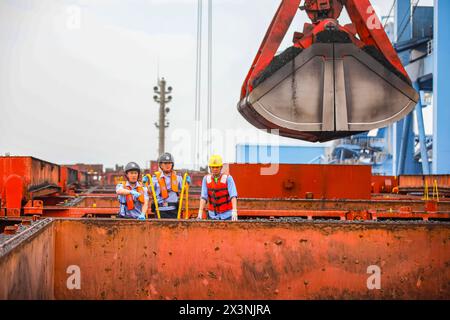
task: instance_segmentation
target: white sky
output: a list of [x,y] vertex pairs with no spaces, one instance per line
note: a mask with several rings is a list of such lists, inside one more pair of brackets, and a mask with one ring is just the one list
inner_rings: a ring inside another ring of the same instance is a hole
[[[154,126],[157,116],[158,106],[153,101],[153,87],[156,83],[159,60],[159,71],[174,88],[173,101],[170,105],[167,151],[173,151],[178,167],[191,167],[193,163],[196,30],[196,0],[0,0],[0,154],[29,155],[57,163],[102,163],[108,166],[134,161],[142,165],[157,157],[157,130]],[[239,115],[236,108],[242,83],[267,28],[279,4],[279,0],[213,0],[213,7],[213,111],[213,127],[234,137],[227,140],[218,140],[214,151],[224,154],[226,161],[234,161],[234,144],[247,141],[240,130],[247,130],[253,134],[259,133]],[[283,45],[288,46],[294,30],[301,31],[306,15],[299,13]],[[387,15],[393,0],[371,0],[380,15]],[[260,142],[273,141],[273,136],[260,133]],[[298,141],[282,138],[281,144],[299,144]],[[203,111],[206,105],[206,82],[203,86]],[[206,19],[206,5],[203,13]]]

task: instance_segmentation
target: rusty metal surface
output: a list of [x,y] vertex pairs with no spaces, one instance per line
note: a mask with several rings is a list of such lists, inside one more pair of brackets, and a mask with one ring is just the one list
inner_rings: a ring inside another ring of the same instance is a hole
[[[239,209],[281,209],[285,210],[294,209],[322,210],[327,209],[358,210],[395,210],[404,206],[410,206],[416,211],[424,210],[425,202],[421,197],[417,198],[399,198],[387,197],[385,198],[379,198],[368,200],[349,200],[293,199],[283,199],[239,198]],[[76,205],[77,207],[118,208],[119,204],[116,196],[87,196],[82,198],[80,202]],[[198,209],[199,201],[199,196],[194,196],[189,198],[189,208]],[[444,211],[450,211],[450,201],[443,200],[439,202],[439,207]]]
[[58,185],[59,181],[59,165],[31,157],[22,157],[10,156],[8,157],[0,157],[0,188],[2,188],[5,181],[9,175],[14,174],[18,175],[23,178],[25,186],[31,191],[35,188],[50,184],[54,185]]
[[[395,211],[381,211],[359,210],[319,210],[321,211],[313,210],[243,210],[239,211],[240,216],[248,218],[251,217],[255,218],[264,217],[268,218],[291,217],[298,217],[311,220],[355,220],[390,220],[394,221],[407,220],[427,221],[431,220],[436,221],[450,221],[450,212],[415,212],[409,211],[410,207],[405,207]],[[190,218],[196,218],[196,214],[192,214]]]
[[81,185],[85,186],[98,185],[102,182],[104,177],[104,173],[103,164],[85,164],[80,163],[76,164],[69,164],[63,165],[78,171],[78,180]]
[[44,195],[54,193],[60,190],[58,186],[60,173],[58,165],[31,157],[0,157],[0,196],[2,199],[2,206],[6,207],[6,216],[20,216],[20,212],[23,200],[29,200],[34,196]]
[[386,193],[388,194],[392,192],[395,187],[398,187],[398,181],[397,177],[393,176],[372,176],[371,180],[372,188],[371,193],[374,194]]
[[240,198],[296,198],[305,199],[307,193],[312,193],[314,199],[370,199],[371,195],[371,166],[334,165],[302,165],[282,164],[278,165],[277,170],[271,175],[267,175],[269,171],[267,165],[253,164],[230,164],[228,170],[235,180],[238,192]]
[[[239,199],[238,204],[240,217],[280,217],[284,216],[291,217],[307,217],[318,218],[326,216],[338,219],[342,217],[348,218],[354,216],[360,217],[365,216],[371,220],[377,217],[395,219],[411,219],[415,218],[425,220],[429,218],[434,219],[448,220],[450,216],[450,201],[441,201],[431,204],[420,197],[401,197],[386,196],[368,200],[320,200],[314,199],[310,200],[304,199]],[[100,217],[109,217],[117,214],[119,205],[115,196],[111,195],[95,195],[69,199],[66,205],[48,205],[42,208],[40,204],[24,208],[24,213],[29,215],[38,214],[49,217],[70,218],[80,218],[90,215]],[[199,199],[195,196],[190,198],[189,213],[192,219],[197,216]],[[78,201],[73,205],[69,205],[73,199]],[[404,214],[407,207],[408,214]],[[148,216],[153,217],[150,211]]]
[[[285,199],[275,198],[271,199],[255,198],[239,198],[239,208],[246,209],[281,209],[285,210],[290,209],[307,209],[311,210],[332,209],[357,209],[361,210],[374,209],[387,210],[392,209],[396,209],[402,206],[411,206],[415,211],[423,210],[425,202],[421,197],[410,197],[406,198],[398,197],[377,197],[370,200],[349,200],[305,199]],[[75,199],[79,199],[73,207],[88,208],[88,207],[107,208],[119,208],[119,203],[115,195],[91,195],[87,196],[82,196],[78,198],[72,197],[67,197],[53,198],[53,204],[45,198],[45,202],[48,207],[52,207],[59,203],[70,202]],[[189,208],[197,209],[199,204],[199,196],[189,196]],[[439,204],[442,210],[446,211],[450,211],[450,200],[441,200]]]
[[12,237],[6,241],[0,244],[0,272],[1,276],[0,287],[0,300],[31,299],[54,299],[54,285],[54,230],[51,224],[51,219],[45,219],[30,225],[27,230]]
[[78,184],[78,170],[71,168],[67,166],[60,166],[60,176],[59,185],[63,193],[67,193],[70,192],[73,187]]
[[[449,224],[417,223],[387,223],[297,222],[290,223],[260,222],[243,222],[233,223],[203,222],[149,221],[145,222],[105,220],[55,220],[55,298],[60,299],[450,299],[450,228]],[[66,286],[67,275],[66,270],[69,265],[78,265],[81,271],[81,290],[68,290]],[[382,272],[381,290],[369,290],[366,285],[368,277],[367,268],[372,265],[380,266]]]
[[438,194],[442,196],[444,195],[449,196],[450,194],[450,175],[430,175],[426,176],[420,175],[405,175],[399,177],[399,192],[413,192],[424,193],[425,187],[427,185],[430,196],[433,192],[433,187],[437,187]]
[[21,212],[21,206],[25,188],[23,179],[19,175],[11,174],[4,179],[5,182],[3,190],[1,190],[2,199],[3,204],[0,204],[6,208],[6,216],[12,217],[16,217],[20,216]]
[[[386,198],[388,199],[360,200],[322,200],[290,199],[239,199],[239,209],[251,209],[294,210],[369,210],[394,211],[405,206],[409,206],[415,211],[423,211],[425,207],[425,200],[399,199]],[[450,212],[450,201],[440,201],[439,206],[440,210]]]
[[[307,219],[321,219],[326,218],[332,220],[376,220],[380,219],[385,220],[423,220],[450,221],[450,212],[437,211],[436,209],[425,211],[412,211],[411,207],[399,207],[398,209],[389,211],[381,210],[360,210],[356,209],[348,210],[321,210],[279,209],[275,210],[267,209],[240,209],[239,212],[240,219],[264,217],[268,218],[273,217],[299,217]],[[46,208],[44,212],[44,216],[58,218],[68,218],[117,217],[117,208],[79,208],[81,207],[69,208],[53,207],[51,208]],[[192,209],[187,216],[191,219],[196,219],[198,212]],[[156,218],[154,214],[149,212],[149,219]]]

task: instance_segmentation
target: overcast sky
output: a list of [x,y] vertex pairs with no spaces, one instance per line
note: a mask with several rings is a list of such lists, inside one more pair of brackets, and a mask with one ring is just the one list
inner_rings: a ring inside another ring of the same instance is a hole
[[[153,102],[153,88],[159,75],[165,77],[174,90],[169,117],[170,125],[166,150],[173,151],[178,166],[189,167],[193,165],[196,31],[197,0],[0,0],[0,154],[29,155],[57,163],[102,163],[108,166],[134,161],[142,165],[157,157],[158,133],[153,123],[157,120],[157,104]],[[214,151],[224,154],[226,161],[234,161],[234,144],[245,142],[272,142],[273,136],[259,133],[260,139],[245,138],[246,133],[255,134],[259,132],[241,117],[236,108],[242,83],[267,28],[279,4],[279,0],[213,0],[213,127],[229,139],[216,139]],[[294,30],[301,30],[306,18],[304,13],[299,13],[282,47],[288,46]],[[387,15],[393,0],[371,0],[380,15]],[[296,140],[280,139],[281,144],[299,144]],[[206,105],[206,83],[203,82],[203,109]]]

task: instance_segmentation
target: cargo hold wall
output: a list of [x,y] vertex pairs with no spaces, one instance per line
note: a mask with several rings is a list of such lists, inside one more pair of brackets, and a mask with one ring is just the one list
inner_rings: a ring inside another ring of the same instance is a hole
[[32,226],[25,232],[1,243],[0,250],[0,300],[11,299],[11,300],[36,299],[44,299],[46,300],[54,298],[54,260],[55,256],[54,235],[54,227],[50,219],[45,219]]
[[[54,282],[53,292],[46,280],[42,282],[42,290],[26,295],[25,291],[11,291],[14,281],[0,282],[1,299],[19,298],[22,293],[24,298],[87,299],[319,299],[450,299],[450,225],[445,223],[336,222],[308,221],[281,222],[271,221],[242,221],[237,223],[202,221],[125,221],[98,219],[54,220],[50,228],[43,230],[41,238],[36,237],[21,249],[0,258],[0,274],[8,272],[8,277],[21,280],[24,287],[45,270],[50,274]],[[42,261],[29,258],[39,252],[36,248],[44,246],[42,242],[50,243],[51,236],[54,240],[54,257],[49,257],[48,268],[42,268]],[[80,269],[80,289],[67,288],[67,281],[70,276],[67,271],[71,265]],[[381,288],[370,290],[367,285],[374,265],[381,270]],[[17,268],[20,255],[26,254],[29,268]],[[49,292],[42,296],[41,291]]]

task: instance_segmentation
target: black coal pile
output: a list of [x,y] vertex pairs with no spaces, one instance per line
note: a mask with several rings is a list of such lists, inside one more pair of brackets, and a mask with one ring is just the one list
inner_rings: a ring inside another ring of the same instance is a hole
[[326,30],[317,34],[315,39],[315,43],[352,43],[352,41],[349,36],[348,33],[342,31],[336,30]]
[[289,47],[284,51],[280,54],[274,57],[272,61],[264,71],[255,79],[253,83],[253,87],[256,87],[263,82],[280,69],[285,65],[294,59],[303,51],[301,48],[293,47]]
[[[298,48],[293,46],[288,48],[280,54],[274,57],[272,61],[268,66],[253,82],[253,87],[256,87],[272,76],[277,71],[297,57],[304,49]],[[349,35],[345,32],[337,30],[324,30],[316,35],[315,39],[315,43],[353,43]],[[369,45],[362,48],[363,51],[371,56],[386,68],[411,86],[411,81],[393,66],[379,50],[375,46]]]
[[409,79],[394,67],[378,49],[374,46],[370,45],[371,46],[365,46],[362,50],[366,53],[368,54],[393,73],[398,77],[410,85],[411,85],[411,80]]

